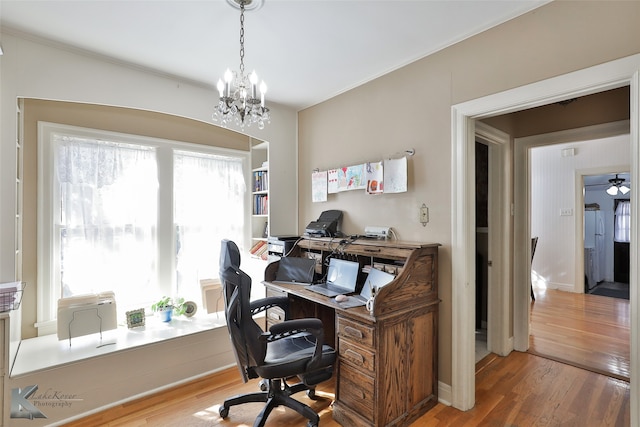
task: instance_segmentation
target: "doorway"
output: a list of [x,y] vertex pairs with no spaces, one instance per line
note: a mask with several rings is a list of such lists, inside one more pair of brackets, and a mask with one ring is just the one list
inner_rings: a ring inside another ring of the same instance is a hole
[[[451,401],[454,407],[463,410],[471,409],[475,403],[475,375],[473,362],[474,322],[469,313],[473,313],[475,298],[475,287],[468,284],[474,283],[475,270],[474,219],[468,208],[474,204],[473,179],[469,177],[469,171],[473,171],[476,120],[494,115],[517,111],[574,97],[596,93],[630,84],[632,113],[631,120],[631,167],[632,185],[637,185],[640,166],[640,123],[636,113],[640,102],[640,55],[636,55],[603,64],[452,106],[452,289],[452,372]],[[518,173],[514,178],[513,204],[510,210],[514,220],[512,236],[514,244],[510,253],[513,270],[513,305],[509,306],[513,315],[513,343],[515,349],[526,351],[528,344],[528,330],[531,256],[528,205],[529,190]],[[633,403],[639,401],[640,390],[637,385],[640,360],[632,351],[631,406],[631,423],[640,422],[640,407]],[[637,291],[632,290],[630,300],[632,309],[631,332],[640,330],[640,321],[634,308],[639,299]],[[631,277],[636,277],[638,273],[637,262],[631,262]],[[639,199],[633,198],[631,208],[636,211],[640,206]],[[636,254],[637,238],[631,241],[631,253]],[[632,332],[632,348],[638,345],[638,337]],[[515,157],[526,158],[526,153],[516,152]],[[529,171],[525,161],[523,173]],[[634,233],[638,234],[638,227],[633,227]]]
[[[515,143],[528,153],[530,172],[528,179],[531,186],[530,209],[530,224],[532,235],[539,235],[542,243],[532,264],[532,272],[539,286],[535,303],[531,305],[530,339],[528,352],[621,379],[629,380],[629,344],[628,301],[614,303],[600,297],[585,295],[585,289],[595,290],[605,279],[613,280],[613,268],[606,269],[605,256],[608,249],[610,259],[613,251],[613,217],[614,199],[607,193],[608,173],[629,168],[624,163],[628,161],[630,153],[628,120],[518,139]],[[560,339],[563,330],[572,332]],[[592,138],[595,133],[601,138]],[[614,291],[604,288],[607,293]]]
[[476,294],[475,317],[475,362],[477,363],[490,353],[488,346],[488,292],[489,270],[492,264],[489,254],[488,240],[489,234],[488,214],[489,196],[489,146],[476,138],[475,149],[475,160],[476,198],[475,206],[476,228]]
[[628,168],[611,170],[606,174],[584,175],[584,238],[585,258],[584,262],[585,278],[585,293],[617,298],[629,299],[629,273],[630,269],[629,260],[630,232],[628,228],[630,221],[628,208],[631,193]]

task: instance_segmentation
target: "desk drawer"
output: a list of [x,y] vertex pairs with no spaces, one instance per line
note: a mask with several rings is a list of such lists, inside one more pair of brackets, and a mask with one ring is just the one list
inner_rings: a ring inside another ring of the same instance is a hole
[[338,330],[338,337],[347,339],[353,342],[370,347],[374,347],[374,329],[373,327],[338,316],[337,322]]
[[354,345],[344,339],[340,339],[339,344],[339,355],[342,361],[349,363],[360,369],[367,371],[372,375],[375,370],[375,354],[372,352]]
[[[267,325],[267,329],[271,326],[275,324],[283,322],[285,319],[285,314],[284,310],[279,307],[272,307],[267,309],[265,314],[266,318]],[[281,291],[275,290],[267,287],[266,292],[266,297],[279,297],[286,296],[286,293]]]
[[278,307],[272,307],[268,309],[267,310],[267,321],[273,323],[280,323],[284,321],[285,319],[285,311]]
[[340,362],[339,366],[338,387],[338,399],[340,403],[358,413],[370,422],[374,422],[374,387],[375,383],[373,378],[365,374],[345,363]]

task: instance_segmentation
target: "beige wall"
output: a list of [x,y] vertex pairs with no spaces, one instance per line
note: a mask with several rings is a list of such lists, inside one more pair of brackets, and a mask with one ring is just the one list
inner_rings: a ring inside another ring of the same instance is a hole
[[[640,2],[554,2],[334,98],[299,113],[299,223],[301,227],[318,217],[323,210],[340,209],[344,211],[343,230],[348,234],[361,233],[365,225],[382,225],[394,227],[400,239],[441,243],[439,274],[441,300],[439,350],[439,380],[451,385],[451,151],[451,105],[563,74],[640,52]],[[361,192],[348,192],[331,195],[326,203],[311,203],[311,171],[379,160],[412,146],[417,152],[409,161],[409,191],[403,194],[368,196]],[[423,202],[429,207],[430,223],[424,228],[418,221],[418,208]]]
[[42,121],[159,138],[249,151],[249,137],[217,126],[176,116],[134,109],[87,104],[30,99],[26,99],[23,106],[24,118],[24,145],[23,240],[23,266],[22,278],[25,282],[34,285],[26,287],[21,306],[22,318],[22,339],[30,338],[37,335],[36,324],[37,242],[37,129],[38,121]]

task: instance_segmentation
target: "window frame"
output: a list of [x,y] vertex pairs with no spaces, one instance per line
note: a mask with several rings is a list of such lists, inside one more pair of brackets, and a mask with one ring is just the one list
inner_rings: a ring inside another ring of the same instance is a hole
[[[114,140],[119,142],[154,147],[157,151],[158,171],[173,171],[173,155],[174,151],[191,152],[241,158],[245,183],[250,182],[250,152],[246,151],[158,138],[149,136],[122,133],[42,121],[38,121],[38,139],[37,156],[38,160],[37,201],[37,319],[36,326],[39,335],[54,334],[57,330],[57,301],[60,294],[59,286],[50,278],[55,274],[52,250],[56,234],[51,220],[57,191],[52,179],[54,160],[54,151],[50,142],[54,133],[61,133],[81,137],[97,139]],[[175,256],[167,256],[169,259],[162,258],[162,254],[171,254],[175,253],[173,194],[173,173],[158,173],[158,230],[157,239],[159,260],[158,265],[158,290],[170,296],[175,288]],[[250,239],[250,192],[247,188],[243,202],[245,215],[244,220],[243,245]]]

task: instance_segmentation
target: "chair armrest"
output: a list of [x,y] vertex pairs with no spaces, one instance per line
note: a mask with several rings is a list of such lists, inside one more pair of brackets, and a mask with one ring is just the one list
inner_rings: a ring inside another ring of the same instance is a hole
[[285,313],[286,319],[290,318],[289,317],[288,310],[288,306],[289,302],[288,297],[285,296],[281,297],[269,297],[260,299],[250,302],[250,306],[251,314],[254,315],[272,307],[280,307]]
[[288,320],[271,326],[268,333],[262,335],[268,341],[274,341],[303,332],[309,332],[316,340],[314,354],[307,366],[307,371],[312,371],[316,369],[316,366],[320,365],[324,343],[324,331],[322,321],[316,318],[304,318],[302,319]]
[[321,320],[316,318],[302,318],[304,319],[289,320],[272,325],[269,329],[270,334],[274,337],[268,340],[273,341],[288,336],[302,332],[308,332],[317,338],[318,336],[323,337],[323,325]]

